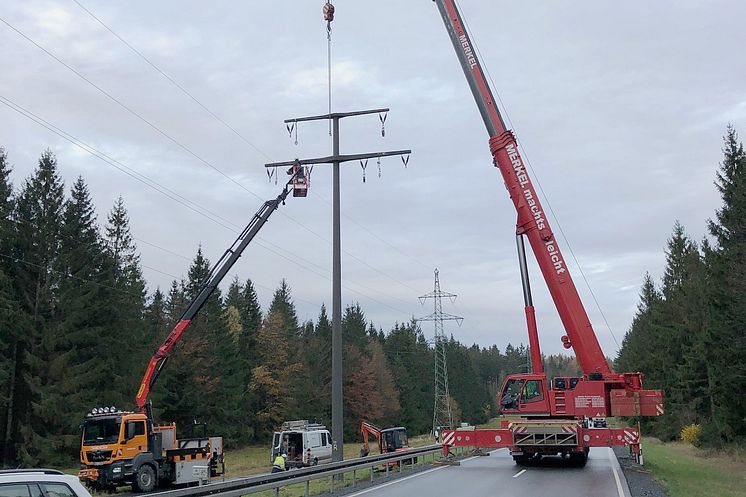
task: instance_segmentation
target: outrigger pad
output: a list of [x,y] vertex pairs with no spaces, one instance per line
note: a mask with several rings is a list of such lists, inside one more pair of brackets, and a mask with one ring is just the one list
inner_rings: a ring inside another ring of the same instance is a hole
[[444,465],[451,466],[459,466],[461,465],[460,461],[456,460],[456,458],[451,455],[450,456],[445,458],[443,457],[433,461],[433,464],[435,465],[446,466]]
[[467,455],[469,456],[478,456],[482,457],[486,456],[490,456],[490,453],[481,448],[476,448]]

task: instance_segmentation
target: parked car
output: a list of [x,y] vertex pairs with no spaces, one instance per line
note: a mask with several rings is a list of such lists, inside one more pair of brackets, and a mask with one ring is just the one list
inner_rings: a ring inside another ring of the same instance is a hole
[[17,469],[13,470],[0,470],[0,497],[91,497],[90,493],[80,482],[77,476],[65,474],[57,470],[45,469]]
[[271,465],[275,457],[283,453],[287,455],[286,463],[287,469],[324,464],[332,461],[332,438],[326,426],[303,420],[284,422],[279,431],[274,432],[270,460]]

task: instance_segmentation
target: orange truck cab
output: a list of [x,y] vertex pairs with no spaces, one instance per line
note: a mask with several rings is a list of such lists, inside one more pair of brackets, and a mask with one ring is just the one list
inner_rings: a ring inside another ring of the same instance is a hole
[[205,437],[176,440],[176,424],[153,426],[146,414],[120,411],[113,407],[95,408],[86,417],[82,429],[79,478],[85,484],[94,489],[112,489],[118,486],[131,485],[134,491],[148,492],[159,486],[209,481],[211,477],[223,474],[224,470],[222,443],[222,437]]

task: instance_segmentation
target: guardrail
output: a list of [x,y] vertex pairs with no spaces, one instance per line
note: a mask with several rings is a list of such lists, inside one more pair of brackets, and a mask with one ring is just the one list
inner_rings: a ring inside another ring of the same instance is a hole
[[[425,465],[429,455],[430,463],[435,461],[442,452],[442,445],[431,445],[400,452],[354,459],[279,473],[270,473],[223,482],[212,483],[198,487],[185,488],[149,494],[149,497],[238,497],[272,489],[277,497],[281,488],[301,484],[305,484],[305,496],[310,497],[310,481],[328,478],[330,482],[330,491],[335,491],[335,484],[339,487],[347,486],[345,480],[334,482],[342,475],[352,473],[351,484],[354,488],[361,479],[357,477],[359,471],[370,470],[369,481],[373,482],[377,467],[383,465],[385,469],[379,472],[387,478],[394,472],[402,472],[405,466]],[[462,454],[466,448],[460,448]],[[392,463],[397,464],[392,469]]]

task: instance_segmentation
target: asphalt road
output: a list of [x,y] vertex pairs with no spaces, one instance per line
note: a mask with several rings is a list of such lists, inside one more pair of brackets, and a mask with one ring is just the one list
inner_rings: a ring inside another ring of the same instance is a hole
[[611,448],[593,448],[585,468],[570,468],[565,461],[551,458],[534,466],[524,467],[516,466],[506,449],[494,450],[490,456],[464,459],[459,467],[446,466],[438,467],[347,495],[347,497],[361,496],[370,497],[450,497],[464,495],[471,497],[545,497],[631,497],[626,481]]

